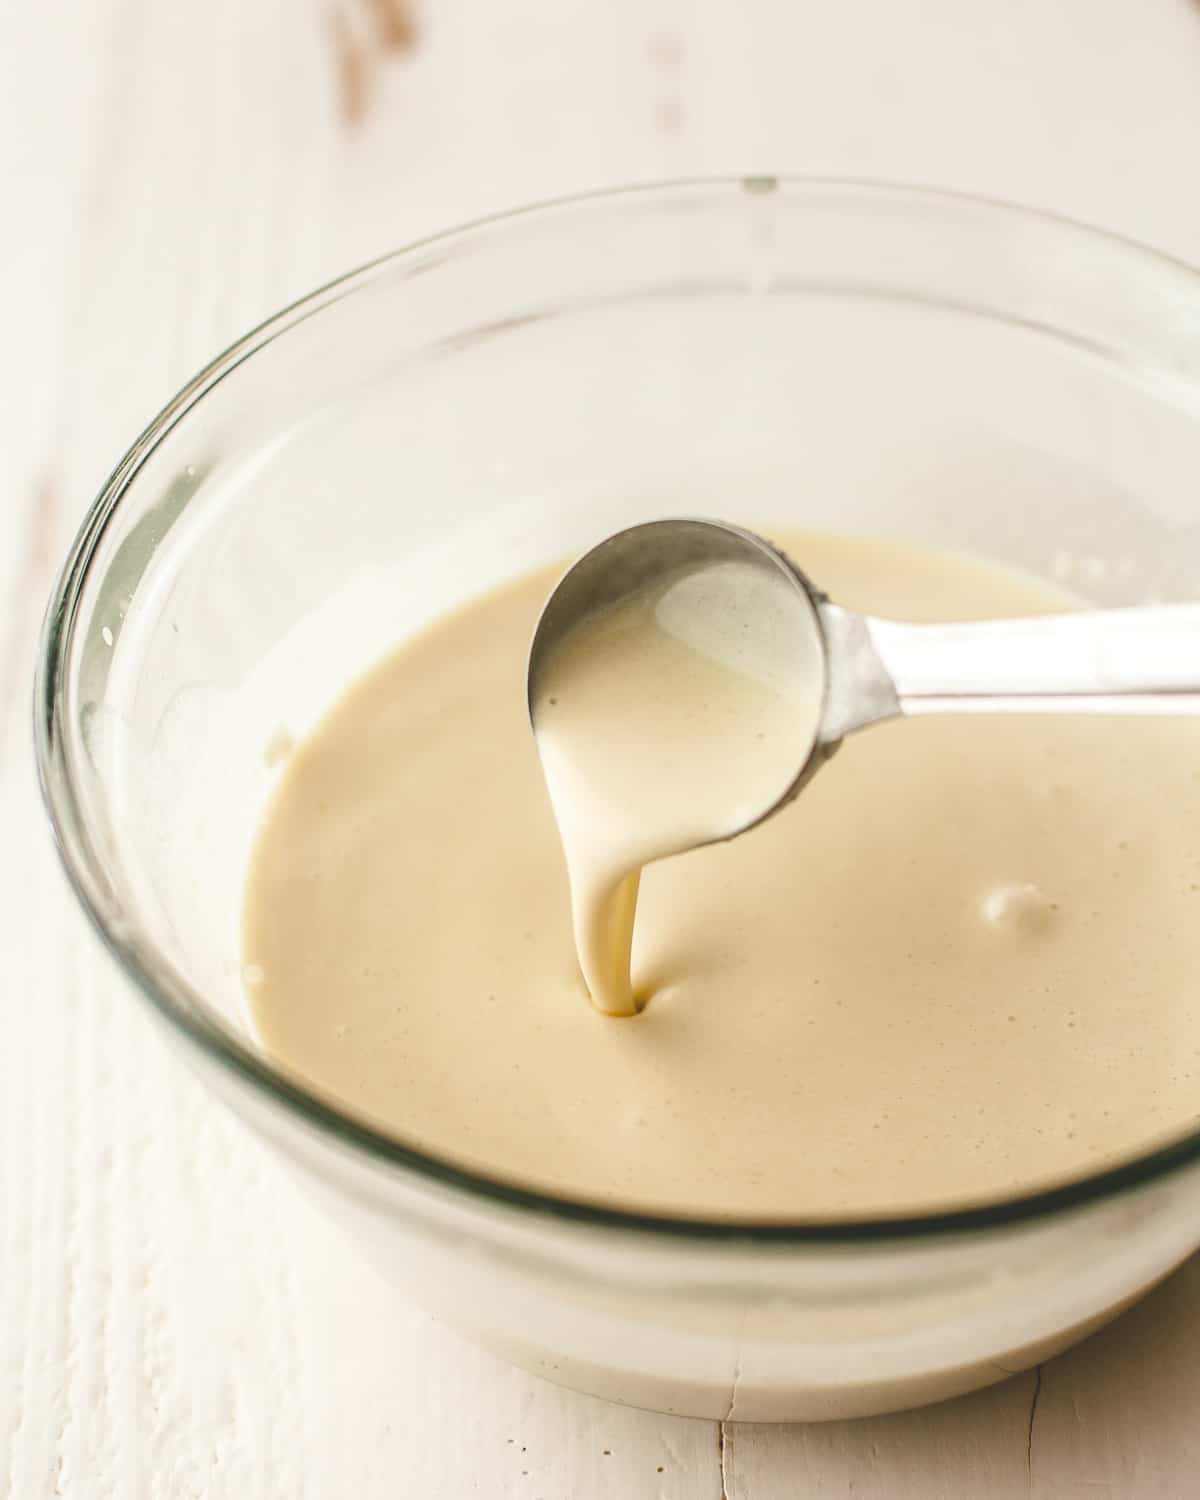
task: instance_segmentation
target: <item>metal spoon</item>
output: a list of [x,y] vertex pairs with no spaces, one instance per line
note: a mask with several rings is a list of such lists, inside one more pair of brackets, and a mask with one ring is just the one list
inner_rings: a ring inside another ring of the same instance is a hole
[[1162,714],[1200,712],[1200,603],[1137,607],[955,624],[905,624],[858,614],[831,602],[788,557],[761,537],[723,522],[685,518],[647,522],[617,533],[590,550],[566,574],[549,597],[536,629],[527,665],[530,720],[537,731],[540,674],[555,646],[589,614],[663,583],[733,563],[757,581],[756,599],[767,581],[774,608],[782,597],[795,613],[793,638],[803,640],[803,670],[820,675],[811,739],[797,756],[794,774],[771,805],[758,811],[740,832],[778,810],[793,797],[849,733],[896,717],[942,712]]

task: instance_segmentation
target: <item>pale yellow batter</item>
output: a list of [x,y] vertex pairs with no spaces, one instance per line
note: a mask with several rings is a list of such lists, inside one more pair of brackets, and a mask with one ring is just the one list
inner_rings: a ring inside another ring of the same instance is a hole
[[[1200,726],[1188,720],[931,718],[888,725],[851,739],[790,808],[746,836],[653,865],[644,873],[633,957],[634,985],[651,996],[641,1015],[614,1021],[588,1004],[575,956],[564,862],[524,707],[525,655],[534,620],[555,575],[547,573],[484,599],[406,645],[357,686],[289,760],[249,869],[243,950],[263,1042],[280,1060],[411,1144],[515,1181],[651,1211],[766,1218],[907,1212],[992,1198],[1089,1170],[1194,1124],[1200,1111]],[[983,565],[869,540],[775,537],[840,604],[902,619],[964,618],[1043,611],[1056,601],[1039,588]]]
[[731,836],[756,822],[785,795],[809,757],[820,720],[822,669],[810,612],[792,581],[741,563],[729,561],[656,581],[617,604],[586,616],[552,649],[540,671],[533,711],[536,739],[567,859],[577,951],[591,999],[609,1015],[633,1015],[638,1009],[631,981],[630,954],[640,870],[650,862]]

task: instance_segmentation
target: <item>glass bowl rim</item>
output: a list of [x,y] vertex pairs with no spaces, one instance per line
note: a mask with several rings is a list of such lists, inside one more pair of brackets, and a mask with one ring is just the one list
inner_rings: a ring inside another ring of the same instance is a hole
[[62,685],[70,666],[79,603],[96,549],[129,486],[153,451],[197,403],[237,366],[295,326],[370,284],[375,277],[434,247],[454,245],[513,221],[536,222],[573,209],[611,201],[666,198],[704,191],[820,193],[980,212],[996,220],[1051,229],[1081,243],[1105,244],[1132,260],[1186,280],[1200,305],[1200,269],[1130,238],[1062,215],[982,195],[892,181],[824,176],[730,174],[638,183],[558,196],[465,222],[382,255],[324,284],[261,322],[212,360],[163,407],[125,453],[92,501],[51,592],[39,645],[34,688],[34,739],[40,790],[66,877],[102,943],[133,986],[163,1019],[209,1059],[326,1138],[385,1169],[397,1169],[473,1200],[581,1226],[685,1241],[806,1247],[876,1244],[992,1230],[1099,1202],[1200,1162],[1200,1128],[1108,1168],[1029,1192],[932,1213],[800,1220],[719,1219],[648,1213],[554,1193],[468,1167],[405,1144],[268,1064],[211,1011],[201,995],[103,909],[93,876],[97,862],[64,752]]

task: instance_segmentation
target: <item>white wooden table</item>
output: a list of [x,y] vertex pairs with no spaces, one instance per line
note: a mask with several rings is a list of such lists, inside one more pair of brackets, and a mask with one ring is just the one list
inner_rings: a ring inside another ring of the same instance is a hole
[[789,170],[914,180],[1010,197],[1107,224],[1200,263],[1200,4],[1176,0],[416,0],[411,31],[395,23],[390,51],[379,40],[388,0],[0,0],[0,200],[5,224],[0,393],[0,932],[4,1010],[0,1046],[0,1486],[9,1500],[254,1500],[517,1497],[527,1500],[782,1500],[793,1497],[1147,1500],[1195,1495],[1200,1479],[1200,1262],[1077,1352],[982,1395],[914,1415],[826,1427],[761,1429],[668,1419],[609,1406],[538,1383],[475,1352],[369,1279],[175,1061],[106,973],[56,870],[35,796],[29,745],[29,687],[35,635],[51,575],[100,479],[145,420],[194,369],[252,322],[336,272],[436,228],[516,202],[607,183],[707,172]]

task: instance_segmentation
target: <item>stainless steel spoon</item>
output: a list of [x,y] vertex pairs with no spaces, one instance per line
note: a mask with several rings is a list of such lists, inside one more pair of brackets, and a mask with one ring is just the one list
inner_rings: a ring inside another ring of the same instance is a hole
[[751,827],[789,801],[849,733],[900,716],[953,712],[1160,714],[1200,712],[1200,603],[1147,606],[954,624],[907,624],[857,614],[830,601],[789,558],[761,537],[723,522],[683,518],[648,522],[617,533],[590,550],[565,575],[548,599],[535,632],[528,663],[528,711],[537,732],[539,674],[557,644],[590,613],[657,586],[718,567],[756,580],[756,600],[766,579],[776,608],[783,597],[801,641],[804,670],[820,674],[811,738],[797,758],[794,777],[779,789],[778,798],[743,826]]

